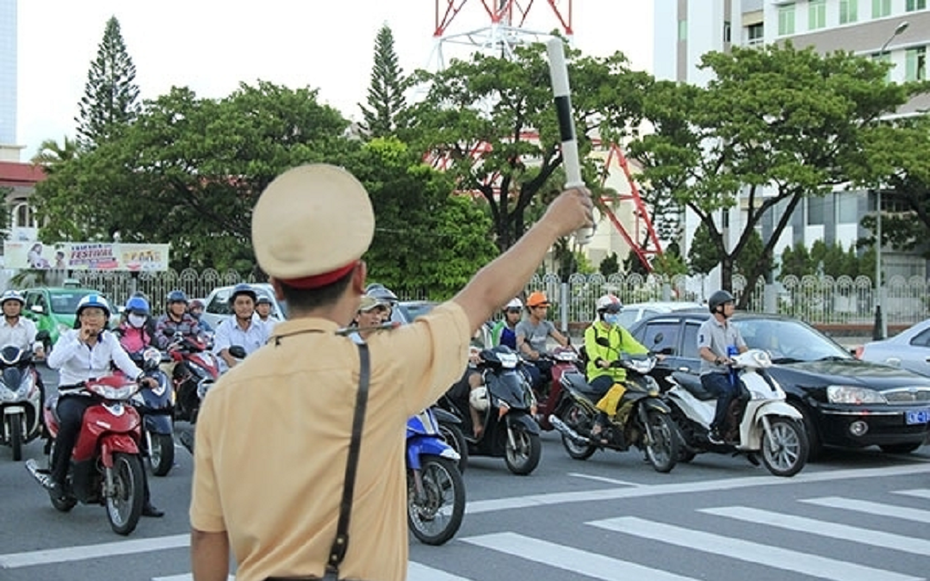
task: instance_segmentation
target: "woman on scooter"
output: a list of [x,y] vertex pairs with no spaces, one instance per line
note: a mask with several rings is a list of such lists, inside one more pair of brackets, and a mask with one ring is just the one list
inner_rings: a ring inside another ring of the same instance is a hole
[[154,344],[154,321],[150,315],[149,301],[140,296],[131,296],[125,305],[123,320],[114,332],[119,337],[119,341],[124,350],[131,355],[140,354],[145,349]]
[[[612,365],[619,357],[621,353],[638,354],[649,353],[647,349],[619,324],[619,316],[623,305],[619,298],[612,294],[606,294],[597,299],[595,321],[585,330],[585,348],[588,360],[586,371],[587,381],[595,392],[604,394],[597,404],[600,413],[591,431],[592,436],[597,436],[604,429],[609,416],[615,415],[620,400],[625,390],[623,383],[627,377],[625,369]],[[602,344],[606,338],[607,345]]]

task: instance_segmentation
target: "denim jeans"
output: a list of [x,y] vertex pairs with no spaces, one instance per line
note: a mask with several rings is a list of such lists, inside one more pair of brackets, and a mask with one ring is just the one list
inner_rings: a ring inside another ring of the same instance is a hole
[[723,430],[725,426],[725,421],[726,413],[731,401],[739,394],[739,384],[733,385],[730,381],[728,374],[711,372],[701,375],[701,383],[705,390],[717,397],[715,416],[710,429],[715,429]]

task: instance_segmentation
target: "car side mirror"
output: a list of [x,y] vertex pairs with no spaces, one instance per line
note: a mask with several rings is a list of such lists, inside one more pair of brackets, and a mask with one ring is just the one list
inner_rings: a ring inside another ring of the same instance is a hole
[[656,345],[660,344],[664,339],[664,334],[660,332],[656,334],[653,340],[653,344]]
[[237,359],[244,359],[247,355],[244,348],[238,345],[233,345],[228,348],[228,351],[231,356]]
[[44,312],[44,308],[40,305],[34,305],[29,309],[34,313],[39,314],[43,314]]

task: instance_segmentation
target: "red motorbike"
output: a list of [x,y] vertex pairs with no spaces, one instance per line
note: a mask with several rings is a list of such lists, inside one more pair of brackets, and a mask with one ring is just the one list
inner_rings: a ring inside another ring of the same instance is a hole
[[562,375],[567,372],[578,373],[584,373],[578,354],[573,347],[555,347],[552,352],[542,356],[552,361],[551,373],[552,382],[546,382],[540,390],[535,390],[535,394],[538,404],[537,413],[535,418],[542,429],[548,431],[555,429],[549,419],[550,415],[555,413],[561,400],[562,382]]
[[177,353],[180,359],[174,370],[173,379],[175,398],[175,419],[195,423],[203,398],[219,377],[219,363],[217,357],[208,349],[208,339],[204,337],[194,337],[178,334],[171,334],[172,341],[168,348],[169,353]]
[[[79,501],[85,504],[104,504],[112,530],[121,535],[128,535],[136,528],[143,509],[144,497],[144,477],[140,445],[142,430],[141,418],[130,401],[139,388],[137,383],[120,375],[115,375],[87,381],[83,388],[96,403],[85,410],[80,432],[73,451],[65,486],[66,497],[50,499],[58,511],[69,512]],[[53,450],[59,427],[56,396],[44,408],[45,422],[51,436],[49,452]],[[29,459],[25,466],[40,483],[47,476],[47,472],[37,468],[36,461]]]

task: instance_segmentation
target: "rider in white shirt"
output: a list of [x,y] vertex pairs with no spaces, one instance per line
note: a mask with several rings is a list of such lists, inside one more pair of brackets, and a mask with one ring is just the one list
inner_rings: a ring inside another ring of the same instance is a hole
[[255,314],[256,293],[250,285],[242,283],[235,286],[228,300],[233,314],[216,327],[213,352],[219,357],[220,371],[224,372],[235,366],[239,361],[229,353],[230,346],[241,346],[247,355],[252,353],[266,343],[268,338],[268,329]]
[[[35,323],[21,315],[22,309],[25,304],[23,296],[15,290],[9,290],[0,295],[0,308],[3,312],[3,316],[0,322],[0,348],[8,345],[12,345],[24,350],[32,350],[34,355],[40,359],[45,357],[43,342],[36,340],[37,330]],[[40,398],[44,405],[46,395],[45,387],[40,374],[36,372],[36,383],[40,393]]]

